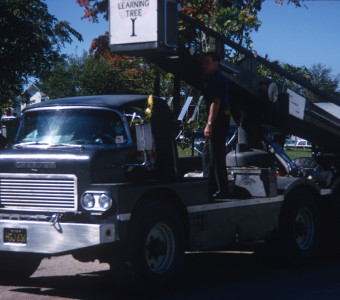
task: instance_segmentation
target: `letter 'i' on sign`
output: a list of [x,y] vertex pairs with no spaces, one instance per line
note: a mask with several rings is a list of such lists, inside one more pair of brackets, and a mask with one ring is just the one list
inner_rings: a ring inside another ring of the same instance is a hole
[[132,25],[132,32],[131,36],[136,36],[135,31],[135,24],[136,18],[132,19],[131,17]]

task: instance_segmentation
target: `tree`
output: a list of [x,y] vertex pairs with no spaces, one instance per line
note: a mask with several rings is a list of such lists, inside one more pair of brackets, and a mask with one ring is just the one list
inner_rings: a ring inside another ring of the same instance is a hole
[[[311,66],[308,70],[309,75],[309,79],[312,84],[326,92],[335,95],[339,93],[340,74],[334,76],[332,73],[332,69],[328,68],[324,65],[319,63],[320,64],[315,64]],[[305,96],[314,102],[321,102],[328,101],[327,99],[323,99],[311,93],[312,92],[305,91]]]
[[[251,47],[251,41],[250,34],[253,30],[257,31],[261,24],[261,23],[257,17],[258,12],[261,10],[262,2],[265,0],[256,0],[252,1],[242,0],[182,0],[182,11],[196,19],[200,20],[211,28],[220,33],[225,35],[241,45],[248,47]],[[195,47],[199,52],[202,48],[203,51],[213,50],[215,46],[214,40],[210,39],[203,34],[197,33],[197,31],[189,26],[182,24],[181,36],[182,42]]]
[[[308,68],[306,66],[302,66],[298,67],[287,64],[281,63],[275,60],[274,63],[278,64],[285,70],[292,74],[304,79],[316,87],[323,91],[336,96],[339,96],[340,75],[332,75],[332,69],[325,66],[321,64],[315,64]],[[261,65],[258,68],[258,72],[265,77],[270,78],[277,83],[288,88],[293,90],[313,102],[319,102],[328,101],[327,99],[323,99],[315,94],[309,90],[299,85],[294,82],[289,80]]]
[[[154,72],[146,65],[137,64],[135,60],[108,60],[103,57],[97,57],[85,53],[80,57],[70,57],[57,65],[51,70],[44,72],[38,85],[40,89],[52,99],[69,96],[108,94],[153,94]],[[123,68],[124,72],[121,71]]]
[[[108,61],[112,62],[114,67],[119,70],[121,78],[124,78],[126,87],[130,90],[135,90],[139,87],[133,86],[137,84],[141,87],[140,91],[145,91],[151,88],[151,93],[161,96],[168,96],[170,91],[169,88],[169,76],[158,68],[140,57],[133,57],[111,53],[109,46],[109,35],[107,31],[106,33],[93,40],[90,49],[90,53],[94,55],[95,58],[103,57]],[[160,84],[160,91],[158,91],[157,84]],[[152,91],[152,82],[153,82],[154,89]],[[128,82],[130,82],[130,87],[128,86]]]
[[102,13],[104,17],[107,21],[109,17],[108,12],[108,0],[76,0],[78,4],[82,7],[84,7],[84,14],[83,18],[87,18],[90,21],[94,22],[98,22],[98,15]]
[[40,77],[40,82],[35,84],[39,87],[40,91],[41,90],[51,99],[70,96],[75,96],[77,93],[77,88],[79,84],[77,81],[78,69],[78,65],[76,60],[70,59],[61,62],[55,66],[50,70],[43,72]]
[[28,77],[39,77],[42,71],[50,68],[61,59],[60,49],[67,43],[72,43],[72,36],[81,41],[83,37],[70,26],[68,22],[64,21],[59,21],[52,15],[48,13],[47,5],[41,0],[0,0],[0,30],[1,34],[0,45],[0,64],[1,68],[0,83],[0,106],[5,105],[21,92],[22,85],[27,82]]
[[[303,0],[287,0],[286,3],[289,4],[291,3],[298,7],[301,7],[301,2],[305,1]],[[280,5],[282,6],[284,2],[283,0],[275,0],[275,3]]]

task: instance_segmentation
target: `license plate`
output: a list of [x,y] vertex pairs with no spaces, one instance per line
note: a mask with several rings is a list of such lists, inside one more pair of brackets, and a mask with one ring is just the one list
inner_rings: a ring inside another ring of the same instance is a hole
[[7,243],[26,244],[27,242],[27,231],[26,229],[8,228],[4,228],[4,242]]

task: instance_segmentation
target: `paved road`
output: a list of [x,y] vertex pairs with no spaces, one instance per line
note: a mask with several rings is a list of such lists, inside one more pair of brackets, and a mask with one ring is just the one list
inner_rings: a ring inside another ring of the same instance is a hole
[[[233,253],[192,253],[186,255],[184,270],[177,286],[171,291],[153,299],[159,300],[180,299],[266,299],[270,300],[277,299],[283,300],[292,299],[304,300],[327,299],[340,299],[340,256],[323,258],[307,266],[279,268],[272,266],[266,261],[264,251],[260,248],[254,253],[249,252]],[[131,295],[118,291],[110,280],[108,264],[90,263],[79,263],[70,256],[63,256],[50,259],[45,259],[30,279],[23,283],[13,286],[0,285],[0,299],[95,299],[139,299]]]

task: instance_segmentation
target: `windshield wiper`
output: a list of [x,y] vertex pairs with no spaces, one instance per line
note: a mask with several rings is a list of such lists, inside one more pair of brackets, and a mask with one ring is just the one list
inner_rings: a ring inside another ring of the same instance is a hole
[[30,146],[34,145],[32,146],[39,145],[49,145],[48,143],[44,142],[22,142],[24,143],[19,143],[14,145],[14,147],[19,148],[21,148],[25,146]]
[[44,142],[26,142],[22,143],[19,143],[14,145],[14,147],[18,148],[22,148],[28,146],[47,146],[47,148],[76,148],[83,149],[84,147],[84,145],[72,144],[52,144]]
[[82,149],[86,147],[84,145],[72,144],[50,144],[48,148],[77,148]]

